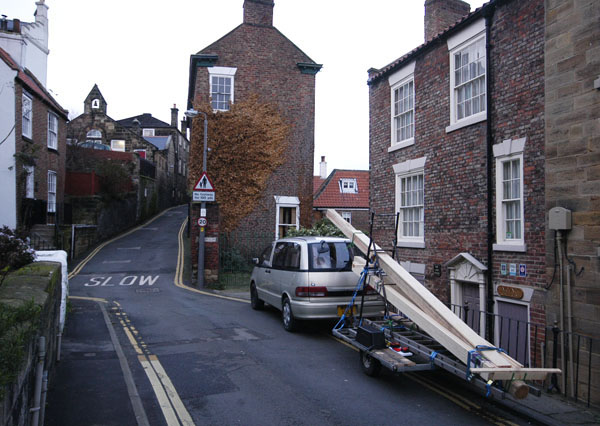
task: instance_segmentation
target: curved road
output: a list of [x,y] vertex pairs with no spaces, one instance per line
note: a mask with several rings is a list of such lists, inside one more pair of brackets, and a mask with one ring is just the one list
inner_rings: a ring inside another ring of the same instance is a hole
[[331,337],[328,324],[312,324],[300,333],[285,332],[275,309],[253,312],[247,302],[216,297],[186,288],[178,274],[182,259],[180,236],[188,207],[182,206],[167,211],[151,222],[102,247],[80,268],[76,268],[70,281],[71,310],[63,343],[63,359],[51,384],[46,424],[75,425],[88,424],[119,425],[139,424],[254,425],[309,425],[488,424],[513,424],[522,422],[500,412],[477,395],[465,394],[439,373],[395,375],[387,373],[376,379],[365,376],[360,370],[356,351]]

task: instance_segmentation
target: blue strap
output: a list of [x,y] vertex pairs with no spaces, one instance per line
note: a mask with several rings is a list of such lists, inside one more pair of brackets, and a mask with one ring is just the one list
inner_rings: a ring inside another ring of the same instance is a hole
[[493,382],[494,381],[490,380],[486,383],[486,397],[490,397],[491,393],[491,386]]
[[434,367],[435,365],[434,361],[438,354],[438,352],[437,351],[433,351],[430,356],[430,358],[431,366]]
[[507,352],[501,348],[483,345],[479,345],[474,349],[469,351],[467,357],[467,363],[466,378],[469,382],[473,376],[471,373],[471,366],[476,367],[475,362],[479,365],[481,361],[477,356],[480,356],[479,352],[484,351],[489,351],[494,350],[503,353]]

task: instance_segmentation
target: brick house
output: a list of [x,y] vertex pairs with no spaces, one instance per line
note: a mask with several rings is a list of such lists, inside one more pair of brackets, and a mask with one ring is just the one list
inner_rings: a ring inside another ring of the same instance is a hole
[[0,27],[0,86],[4,88],[0,93],[0,194],[3,203],[0,209],[0,225],[30,229],[37,224],[40,233],[46,232],[46,224],[61,224],[65,179],[66,123],[68,114],[50,94],[46,88],[48,29],[47,6],[41,1],[36,4],[35,23],[26,23],[16,19],[11,20],[1,19]]
[[356,228],[368,234],[369,230],[369,170],[343,170],[335,169],[327,176],[327,164],[323,155],[320,164],[320,175],[313,178],[314,186],[314,198],[313,202],[314,216],[317,221],[323,218],[327,209],[335,209],[342,217]]
[[[262,200],[253,212],[240,223],[239,230],[270,235],[274,238],[282,235],[283,230],[290,226],[309,226],[312,222],[312,185],[314,146],[314,122],[315,76],[322,66],[317,64],[273,26],[273,15],[274,3],[270,0],[245,0],[243,4],[244,12],[243,23],[215,42],[191,57],[188,108],[200,102],[207,102],[211,99],[215,111],[229,110],[229,104],[242,100],[253,94],[258,94],[261,100],[276,104],[285,120],[291,125],[292,130],[289,136],[289,148],[284,165],[280,166],[269,179]],[[202,147],[192,146],[192,155],[202,155]],[[216,188],[217,193],[226,189]],[[294,95],[290,97],[292,87]]]
[[118,120],[117,123],[126,128],[139,133],[140,129],[145,140],[150,142],[165,153],[167,160],[166,176],[167,182],[167,192],[170,196],[169,201],[169,205],[184,202],[187,198],[187,177],[189,158],[189,142],[185,134],[185,128],[179,131],[178,124],[178,110],[175,105],[171,110],[171,124],[166,123],[154,117],[150,114],[146,113],[136,116]]
[[[381,69],[369,69],[370,145],[370,206],[378,214],[401,214],[396,246],[398,256],[406,268],[443,301],[448,303],[476,330],[496,344],[508,348],[508,342],[499,340],[501,333],[499,324],[477,313],[484,311],[526,322],[544,323],[546,298],[544,176],[544,0],[518,1],[492,1],[471,13],[468,3],[457,0],[426,0],[425,5],[425,43]],[[379,218],[375,225],[374,237],[378,243],[389,248],[394,240],[394,221],[388,216]],[[526,333],[521,333],[519,345],[512,345],[511,355],[525,364],[530,364],[531,355]]]
[[[228,111],[232,103],[239,102],[257,95],[260,102],[276,105],[281,116],[290,127],[284,163],[271,174],[252,212],[241,219],[233,233],[255,239],[255,248],[246,251],[248,256],[257,256],[264,247],[258,247],[278,237],[283,237],[287,229],[293,227],[308,226],[312,224],[314,133],[315,77],[321,66],[311,59],[273,25],[274,2],[270,0],[245,0],[243,4],[243,22],[227,34],[191,57],[188,98],[188,110],[199,104],[212,103],[213,111],[221,113]],[[204,273],[211,279],[217,269],[218,259],[216,243],[209,243]],[[208,205],[208,238],[215,241],[219,232],[214,226],[218,221],[218,204],[213,203]],[[192,127],[192,143],[190,156],[202,156],[202,145],[194,146],[195,135],[200,133],[200,128]],[[217,188],[215,189],[217,202],[220,197],[237,197],[227,188]],[[191,223],[195,223],[201,212],[197,203],[192,210]],[[191,239],[196,242],[199,232],[199,227],[193,225]],[[192,243],[192,258],[196,268],[197,244]],[[194,180],[200,178],[200,170],[192,171]],[[190,187],[194,185],[195,181],[189,181]]]

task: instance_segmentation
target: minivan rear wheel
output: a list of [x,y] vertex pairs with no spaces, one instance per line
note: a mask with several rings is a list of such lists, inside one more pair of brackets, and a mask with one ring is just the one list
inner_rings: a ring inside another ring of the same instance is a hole
[[297,330],[298,323],[293,314],[290,300],[286,296],[282,303],[282,322],[285,330],[291,332]]
[[264,307],[264,301],[259,298],[258,295],[255,283],[253,281],[250,286],[250,291],[251,305],[252,309],[257,310],[262,310]]

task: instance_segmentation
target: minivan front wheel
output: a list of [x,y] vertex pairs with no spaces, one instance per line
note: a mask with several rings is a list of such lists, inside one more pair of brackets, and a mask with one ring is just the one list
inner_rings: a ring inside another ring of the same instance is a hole
[[296,330],[298,325],[297,320],[295,319],[293,314],[290,300],[286,296],[282,303],[282,322],[285,330],[291,332]]
[[251,305],[252,309],[257,310],[262,310],[264,307],[264,301],[259,298],[258,295],[255,283],[253,282],[252,281],[250,288],[250,293]]

